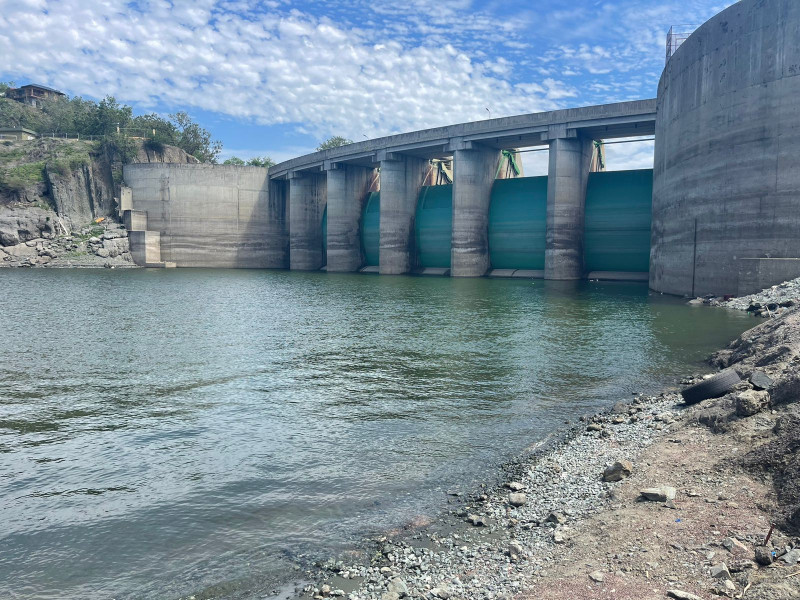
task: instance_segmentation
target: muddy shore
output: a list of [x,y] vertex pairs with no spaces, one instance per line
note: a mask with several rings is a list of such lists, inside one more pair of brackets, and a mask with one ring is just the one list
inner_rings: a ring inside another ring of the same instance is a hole
[[[743,380],[722,397],[687,407],[678,390],[703,378],[696,373],[660,395],[622,399],[608,412],[582,418],[580,422],[529,449],[515,462],[505,466],[497,480],[467,496],[449,495],[447,514],[364,542],[363,551],[321,564],[306,573],[313,583],[301,591],[302,598],[344,597],[350,600],[449,599],[604,599],[715,598],[800,599],[800,331],[800,309],[791,308],[748,331],[709,361],[715,368],[734,368]],[[755,371],[770,378],[766,392],[749,381]],[[641,490],[656,488],[647,499]],[[616,464],[605,479],[603,471]]]

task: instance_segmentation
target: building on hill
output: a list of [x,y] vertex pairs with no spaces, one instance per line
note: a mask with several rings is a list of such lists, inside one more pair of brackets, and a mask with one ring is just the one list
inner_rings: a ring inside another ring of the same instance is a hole
[[24,128],[4,127],[0,127],[0,140],[25,141],[34,139],[37,137],[37,133],[32,130]]
[[6,97],[35,107],[40,108],[42,101],[49,99],[65,97],[66,95],[62,92],[48,87],[35,84],[29,84],[16,88],[11,88],[6,91]]

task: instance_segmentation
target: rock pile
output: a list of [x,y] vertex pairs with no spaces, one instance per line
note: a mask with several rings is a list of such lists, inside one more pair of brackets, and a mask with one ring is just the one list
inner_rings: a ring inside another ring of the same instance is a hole
[[40,231],[40,237],[6,246],[0,245],[0,267],[134,267],[130,251],[127,231],[119,224],[111,222],[103,226],[87,227],[71,234],[58,235],[50,231]]
[[754,294],[740,297],[728,298],[710,296],[689,301],[694,304],[702,304],[746,311],[760,317],[774,317],[784,313],[790,308],[800,304],[800,277],[771,287]]

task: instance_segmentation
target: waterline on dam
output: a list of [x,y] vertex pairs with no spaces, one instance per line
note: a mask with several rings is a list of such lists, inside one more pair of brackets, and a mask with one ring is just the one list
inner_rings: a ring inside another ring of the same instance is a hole
[[494,467],[569,420],[632,394],[670,383],[753,323],[743,313],[686,306],[683,301],[648,294],[646,284],[367,276],[288,272],[187,270],[49,270],[5,272],[0,294],[0,330],[4,335],[0,373],[0,536],[0,596],[15,598],[179,598],[205,589],[230,598],[260,597],[291,576],[296,554],[328,559],[364,533],[397,526],[440,508],[445,492],[484,481]]

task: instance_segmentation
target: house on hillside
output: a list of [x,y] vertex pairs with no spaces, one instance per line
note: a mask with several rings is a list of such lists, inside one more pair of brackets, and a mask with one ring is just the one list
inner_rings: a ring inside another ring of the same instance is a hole
[[9,88],[6,92],[6,97],[35,107],[40,108],[42,101],[53,98],[67,97],[63,92],[44,86],[33,84],[29,84],[16,88]]
[[24,128],[0,127],[0,140],[25,141],[35,139],[37,136],[37,132]]

